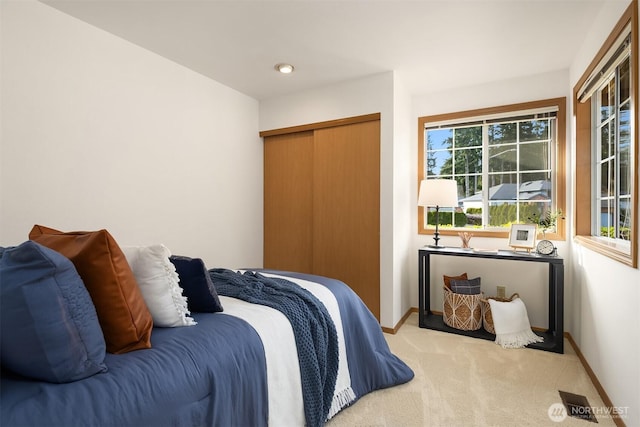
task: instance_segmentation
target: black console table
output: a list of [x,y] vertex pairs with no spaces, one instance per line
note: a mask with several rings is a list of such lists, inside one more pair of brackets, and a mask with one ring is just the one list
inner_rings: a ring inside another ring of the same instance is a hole
[[536,333],[544,338],[544,342],[531,344],[527,347],[559,353],[563,353],[563,342],[564,271],[563,258],[521,252],[508,251],[485,252],[459,248],[434,248],[426,247],[419,250],[419,323],[420,327],[491,340],[495,340],[495,335],[489,333],[482,328],[477,331],[465,331],[452,328],[444,324],[442,316],[431,313],[430,298],[430,270],[431,255],[464,257],[485,258],[497,260],[538,262],[547,263],[549,267],[549,275],[548,284],[549,296],[548,331]]

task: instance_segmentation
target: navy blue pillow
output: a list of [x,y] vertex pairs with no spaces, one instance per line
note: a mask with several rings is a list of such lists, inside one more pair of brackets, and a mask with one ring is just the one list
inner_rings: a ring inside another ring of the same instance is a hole
[[64,383],[79,380],[107,370],[104,362],[106,347],[104,338],[91,297],[71,261],[59,253],[32,241],[28,241],[18,246],[0,250],[0,358],[3,367],[23,376],[54,383]]
[[467,280],[451,280],[451,288],[452,292],[460,294],[472,295],[476,295],[481,293],[481,277],[476,278]]
[[223,311],[217,292],[204,263],[202,259],[183,256],[178,256],[172,255],[169,259],[174,265],[179,278],[179,285],[183,290],[183,295],[187,297],[187,304],[190,312],[206,312],[210,313]]

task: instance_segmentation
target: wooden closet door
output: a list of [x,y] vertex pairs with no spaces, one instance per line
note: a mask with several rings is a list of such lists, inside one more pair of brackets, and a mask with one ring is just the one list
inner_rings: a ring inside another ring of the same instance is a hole
[[309,273],[313,273],[312,268],[312,168],[313,144],[314,136],[312,131],[264,137],[264,267],[268,268]]
[[376,120],[316,130],[314,136],[313,169],[313,273],[335,278],[345,282],[357,293],[376,317],[380,318],[380,141],[380,121]]

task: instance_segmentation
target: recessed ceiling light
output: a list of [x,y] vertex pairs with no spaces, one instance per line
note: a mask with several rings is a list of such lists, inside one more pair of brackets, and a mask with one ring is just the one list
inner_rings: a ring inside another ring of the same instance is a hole
[[280,63],[274,66],[274,68],[281,73],[286,74],[292,73],[294,70],[294,66],[290,64],[284,63]]

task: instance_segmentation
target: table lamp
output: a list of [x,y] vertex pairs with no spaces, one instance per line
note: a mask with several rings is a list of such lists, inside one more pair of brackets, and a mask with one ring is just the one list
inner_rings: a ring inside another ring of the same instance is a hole
[[450,179],[427,179],[421,181],[419,190],[418,205],[426,208],[425,215],[428,215],[428,207],[435,207],[436,213],[436,219],[434,237],[435,244],[428,247],[441,248],[439,244],[439,209],[442,207],[458,207],[457,192],[457,181]]

